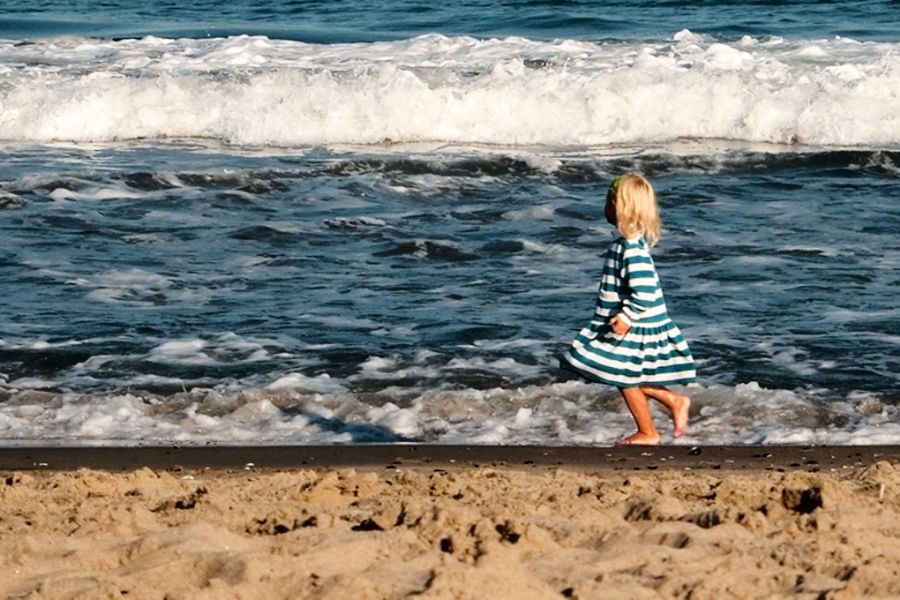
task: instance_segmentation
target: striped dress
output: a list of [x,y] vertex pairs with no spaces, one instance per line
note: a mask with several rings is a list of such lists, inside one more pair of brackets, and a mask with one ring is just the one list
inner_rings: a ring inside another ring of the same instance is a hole
[[[683,384],[694,381],[696,374],[690,349],[677,325],[670,319],[654,264],[643,238],[628,240],[620,237],[611,244],[605,259],[594,318],[589,325],[580,331],[564,358],[564,365],[590,380],[622,388],[644,385],[660,385]],[[630,324],[630,329],[622,336],[615,335],[609,324],[610,318],[617,314]]]

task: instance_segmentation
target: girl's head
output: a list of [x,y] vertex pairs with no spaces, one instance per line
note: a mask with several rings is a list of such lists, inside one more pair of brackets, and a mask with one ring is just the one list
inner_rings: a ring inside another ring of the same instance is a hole
[[659,212],[652,186],[643,176],[635,173],[629,173],[615,179],[610,186],[606,198],[605,215],[609,223],[613,225],[626,239],[633,239],[642,235],[649,246],[654,246],[660,237],[660,223]]

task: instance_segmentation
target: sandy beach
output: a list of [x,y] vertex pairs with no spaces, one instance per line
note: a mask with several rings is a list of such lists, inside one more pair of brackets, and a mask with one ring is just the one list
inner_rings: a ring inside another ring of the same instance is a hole
[[[0,561],[4,566],[0,597],[9,598],[485,598],[697,598],[798,596],[812,598],[897,597],[900,593],[900,474],[897,448],[693,448],[621,449],[545,448],[546,455],[528,448],[410,447],[297,448],[316,466],[265,468],[242,462],[241,448],[226,449],[218,464],[210,460],[210,449],[108,449],[69,449],[70,462],[95,463],[92,469],[48,465],[55,450],[0,450]],[[244,454],[264,463],[267,449],[245,449]],[[133,464],[107,464],[117,451]],[[143,450],[151,469],[133,463]],[[217,468],[195,466],[205,458]],[[29,467],[20,461],[38,459]]]

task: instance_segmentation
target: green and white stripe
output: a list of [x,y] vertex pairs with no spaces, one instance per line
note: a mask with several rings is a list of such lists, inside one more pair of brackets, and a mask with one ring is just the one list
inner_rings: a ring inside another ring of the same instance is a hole
[[[632,387],[643,384],[667,385],[689,383],[695,379],[696,374],[690,349],[681,332],[669,316],[654,264],[643,239],[627,240],[619,237],[610,247],[605,258],[594,318],[589,325],[580,331],[564,358],[570,366],[586,378],[619,387]],[[617,314],[631,325],[625,336],[615,335],[609,326],[609,319]]]

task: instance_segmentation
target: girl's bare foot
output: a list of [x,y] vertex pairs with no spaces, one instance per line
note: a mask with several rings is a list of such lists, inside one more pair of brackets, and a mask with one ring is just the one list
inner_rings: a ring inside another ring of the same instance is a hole
[[640,389],[645,395],[655,399],[664,405],[670,412],[674,423],[673,436],[677,438],[685,433],[689,416],[689,410],[691,403],[689,396],[679,395],[663,387],[649,386],[641,386]]
[[674,405],[671,411],[674,424],[673,435],[676,438],[684,434],[686,430],[689,416],[689,411],[691,404],[691,399],[687,396],[675,395],[674,400]]
[[660,442],[660,436],[657,434],[655,435],[643,433],[639,431],[639,432],[625,438],[620,439],[615,442],[617,446],[634,445],[657,446]]

